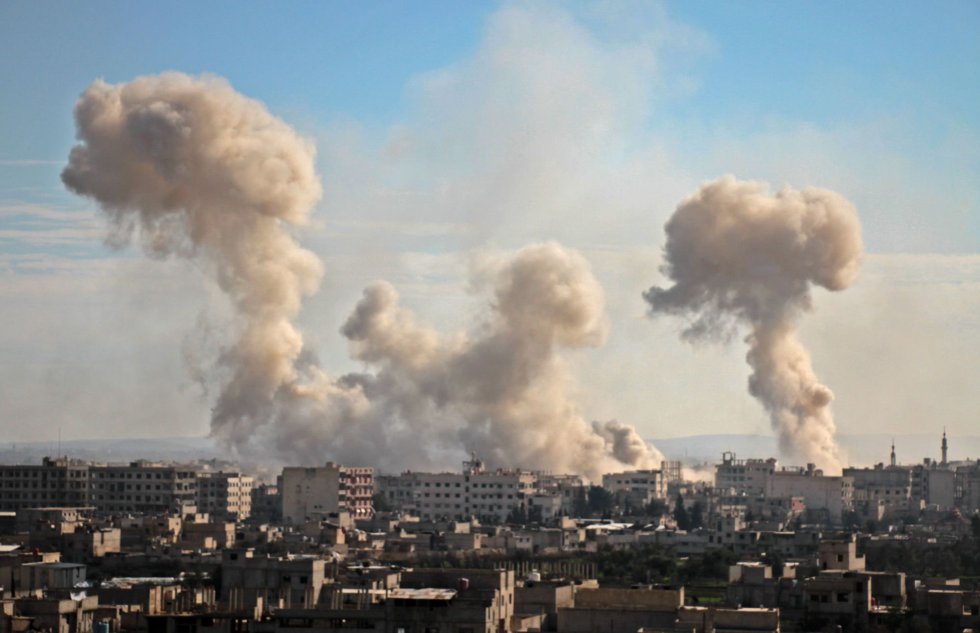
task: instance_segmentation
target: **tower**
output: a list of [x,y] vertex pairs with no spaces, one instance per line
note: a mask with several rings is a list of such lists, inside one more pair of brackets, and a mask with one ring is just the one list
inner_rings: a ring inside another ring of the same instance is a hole
[[941,446],[941,464],[945,466],[947,463],[948,449],[948,445],[945,428],[944,428]]
[[892,467],[896,466],[896,458],[894,438],[892,440],[890,458],[890,464]]

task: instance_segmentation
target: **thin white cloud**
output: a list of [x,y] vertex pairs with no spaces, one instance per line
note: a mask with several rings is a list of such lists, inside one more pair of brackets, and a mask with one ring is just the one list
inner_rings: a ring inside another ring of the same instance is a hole
[[26,159],[0,159],[0,166],[5,167],[24,167],[45,166],[64,165],[64,161],[50,160]]

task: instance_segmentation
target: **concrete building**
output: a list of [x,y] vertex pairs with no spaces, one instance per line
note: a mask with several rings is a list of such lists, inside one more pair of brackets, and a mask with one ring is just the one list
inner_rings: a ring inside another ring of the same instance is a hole
[[643,628],[654,630],[673,630],[678,612],[684,605],[684,588],[670,589],[656,588],[621,589],[616,588],[593,588],[575,591],[574,606],[558,608],[557,617],[557,630],[566,633],[592,633],[598,631],[613,633],[634,633]]
[[165,465],[161,463],[138,460],[125,465],[90,466],[91,502],[99,511],[113,513],[161,513],[178,511],[183,505],[193,505],[196,500],[196,472],[191,466]]
[[291,556],[279,557],[256,555],[252,549],[227,549],[222,552],[221,567],[221,583],[219,602],[231,609],[254,609],[258,606],[310,607],[318,603],[325,578],[326,560],[309,556]]
[[646,506],[654,500],[665,500],[667,496],[667,481],[662,470],[638,470],[618,473],[604,474],[602,478],[602,487],[611,493],[629,503],[632,507],[639,508]]
[[282,519],[282,502],[279,489],[276,485],[266,484],[262,484],[252,487],[251,496],[251,513],[249,518],[252,522],[265,523],[279,523]]
[[769,475],[766,492],[767,497],[802,497],[808,511],[821,510],[826,512],[831,523],[840,523],[844,512],[851,509],[853,500],[853,478],[845,476],[826,476],[811,464],[804,468],[782,468]]
[[731,491],[737,495],[756,496],[766,494],[769,478],[776,471],[777,461],[773,458],[765,459],[737,459],[735,453],[725,452],[722,456],[722,462],[716,465],[715,478],[715,488],[724,493]]
[[40,465],[0,466],[0,510],[15,510],[40,507],[79,507],[90,506],[101,512],[156,512],[173,510],[179,503],[194,502],[195,480],[194,470],[186,466],[165,466],[161,464],[139,461],[124,465],[97,465],[65,459],[45,458]]
[[310,520],[317,520],[345,511],[355,518],[365,518],[373,515],[374,474],[373,467],[350,467],[329,462],[323,467],[285,467],[281,475],[282,517],[285,523],[300,524]]
[[801,498],[808,513],[823,512],[830,522],[839,523],[844,513],[852,508],[854,496],[854,484],[852,476],[824,476],[822,471],[809,464],[804,468],[779,467],[775,458],[738,460],[733,452],[725,452],[720,463],[716,465],[715,480],[715,490],[722,497],[731,501],[732,497]]
[[815,577],[807,578],[804,582],[804,601],[807,625],[811,627],[834,625],[840,626],[845,630],[853,630],[866,628],[872,605],[871,582],[859,572],[837,571],[826,571]]
[[41,465],[8,465],[0,466],[0,510],[11,511],[46,506],[58,506],[81,507],[90,505],[89,490],[89,468],[87,464],[65,459],[44,458]]
[[911,468],[893,465],[887,466],[879,464],[871,468],[844,468],[843,476],[853,478],[853,501],[863,503],[882,504],[886,516],[895,513],[906,513],[912,510],[917,510],[921,500],[913,497],[913,481]]
[[121,552],[121,528],[98,528],[86,527],[77,529],[73,532],[63,535],[60,548],[67,562],[86,563],[94,562],[108,554]]
[[18,600],[9,604],[11,609],[0,609],[0,631],[46,631],[58,633],[92,633],[95,615],[99,608],[98,599],[93,596],[79,599],[35,598]]
[[[379,490],[388,504],[397,509],[414,513],[424,520],[437,520],[441,519],[464,520],[475,517],[485,522],[504,522],[517,511],[526,513],[535,506],[541,508],[542,513],[554,514],[556,506],[547,502],[543,497],[535,497],[538,493],[538,474],[531,471],[502,469],[487,471],[477,458],[465,463],[461,473],[428,473],[406,472],[400,475],[379,478]],[[557,508],[565,507],[560,500]]]
[[196,503],[198,511],[207,513],[213,517],[226,520],[237,521],[243,521],[250,516],[252,509],[252,500],[253,478],[239,473],[215,472],[201,472],[197,474],[196,491]]
[[865,571],[865,556],[857,554],[857,541],[853,535],[847,539],[825,539],[820,542],[817,556],[819,569],[835,571]]
[[61,590],[68,591],[86,579],[87,567],[83,564],[60,562],[33,562],[23,564],[16,570],[17,578],[16,585],[21,592],[31,592],[37,590]]

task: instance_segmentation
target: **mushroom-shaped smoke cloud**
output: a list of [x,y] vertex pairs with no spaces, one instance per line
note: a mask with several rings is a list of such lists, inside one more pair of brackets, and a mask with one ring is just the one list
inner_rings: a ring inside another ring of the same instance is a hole
[[98,80],[85,91],[75,106],[78,142],[61,177],[71,191],[94,198],[109,216],[117,243],[125,243],[136,231],[145,249],[154,256],[178,255],[202,262],[232,302],[241,321],[237,341],[222,354],[229,373],[213,411],[212,433],[235,443],[244,442],[261,423],[277,390],[295,379],[294,363],[302,348],[302,337],[291,322],[305,296],[316,290],[322,273],[319,259],[294,241],[283,226],[303,224],[322,191],[314,169],[314,147],[255,101],[242,97],[224,79],[169,73],[114,86]]
[[661,456],[629,426],[613,422],[588,425],[569,397],[570,376],[557,352],[604,342],[603,292],[583,257],[555,244],[534,245],[496,262],[481,278],[492,280],[494,300],[487,320],[475,332],[444,335],[417,324],[414,315],[399,307],[396,291],[384,282],[369,287],[343,328],[355,358],[375,371],[333,379],[321,370],[292,322],[304,296],[316,291],[321,275],[320,259],[299,246],[286,229],[303,223],[322,192],[314,170],[314,149],[261,105],[236,93],[223,79],[171,73],[114,86],[98,81],[87,88],[74,109],[79,140],[61,177],[69,189],[97,200],[109,218],[117,241],[122,245],[136,232],[150,255],[192,258],[211,274],[236,309],[240,328],[218,362],[226,375],[212,415],[211,434],[258,458],[317,463],[330,456],[354,463],[416,468],[445,463],[445,454],[474,450],[495,466],[531,466],[592,476],[618,467],[659,467]]
[[749,380],[749,392],[764,404],[784,453],[813,462],[829,471],[840,471],[841,461],[830,404],[834,394],[816,379],[808,353],[796,336],[796,323],[801,313],[810,309],[812,284],[836,291],[846,288],[855,279],[863,252],[860,224],[852,204],[832,191],[809,187],[799,191],[785,188],[772,195],[765,183],[740,181],[730,176],[703,185],[697,192],[683,201],[666,224],[667,239],[663,272],[674,282],[670,288],[651,287],[644,295],[652,313],[682,314],[692,318],[683,336],[690,340],[724,337],[743,324],[749,327],[747,360],[753,371]]

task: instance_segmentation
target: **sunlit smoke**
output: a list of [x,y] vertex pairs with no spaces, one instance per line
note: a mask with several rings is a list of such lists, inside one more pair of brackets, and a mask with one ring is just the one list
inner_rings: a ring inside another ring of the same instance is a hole
[[[297,244],[287,226],[303,224],[322,191],[314,169],[314,148],[259,104],[238,94],[223,79],[171,73],[118,85],[95,82],[82,95],[74,109],[79,140],[61,177],[72,191],[96,199],[109,219],[114,243],[124,246],[135,234],[151,256],[188,258],[205,270],[229,298],[239,323],[216,363],[195,375],[218,376],[219,390],[212,414],[211,433],[245,455],[291,462],[320,463],[327,457],[391,469],[446,464],[446,456],[475,451],[491,465],[534,467],[595,477],[611,469],[659,467],[662,456],[628,425],[614,421],[588,424],[573,400],[573,383],[560,352],[603,344],[606,334],[603,291],[582,256],[553,243],[535,245],[485,263],[478,277],[490,286],[492,298],[485,320],[472,330],[446,335],[419,324],[413,314],[400,306],[394,287],[382,281],[369,287],[342,329],[354,358],[369,371],[334,378],[324,372],[293,323],[303,298],[316,290],[322,273],[320,259]],[[201,361],[196,349],[184,350],[197,369]]]
[[236,444],[243,442],[262,424],[276,391],[295,380],[294,363],[304,344],[292,322],[304,296],[316,291],[322,272],[319,258],[299,246],[285,227],[303,224],[322,190],[314,169],[314,147],[257,102],[240,95],[222,78],[169,73],[115,85],[96,80],[83,94],[74,108],[78,142],[61,177],[72,191],[96,199],[110,220],[114,244],[125,244],[135,232],[148,254],[160,257],[175,255],[195,260],[204,267],[230,299],[240,320],[236,341],[222,352],[221,364],[227,374],[212,412],[212,434]]
[[[572,382],[559,351],[601,345],[606,331],[603,294],[586,261],[574,252],[552,243],[533,245],[490,263],[481,276],[488,279],[493,294],[486,320],[470,331],[445,335],[419,323],[413,313],[400,306],[396,290],[384,281],[369,286],[341,330],[350,341],[353,358],[365,363],[374,373],[345,376],[331,398],[319,397],[322,405],[313,409],[296,408],[294,401],[282,406],[278,430],[291,429],[295,450],[303,451],[302,442],[319,432],[334,452],[347,455],[370,454],[391,467],[432,463],[442,451],[474,451],[493,466],[533,466],[557,472],[578,472],[594,478],[603,472],[631,467],[658,468],[663,456],[638,435],[632,426],[614,422],[588,424],[572,398]],[[337,417],[332,399],[342,401],[349,417]]]
[[749,381],[749,392],[764,404],[785,453],[815,463],[831,473],[841,470],[842,458],[835,436],[835,426],[830,406],[834,394],[816,379],[808,353],[795,334],[798,316],[811,308],[810,286],[817,285],[836,292],[849,286],[857,274],[863,251],[860,225],[853,206],[841,196],[825,189],[807,188],[798,191],[785,187],[773,195],[765,183],[738,180],[728,176],[702,186],[697,192],[683,201],[667,223],[664,272],[674,284],[668,288],[651,287],[644,295],[652,313],[676,314],[689,318],[683,337],[692,340],[728,337],[740,324],[749,326],[747,360],[753,371]]

